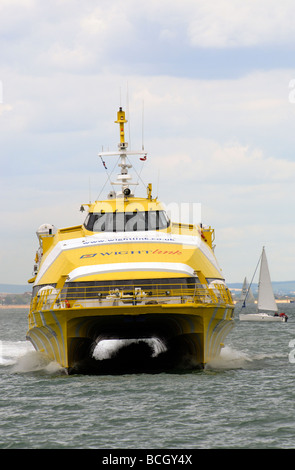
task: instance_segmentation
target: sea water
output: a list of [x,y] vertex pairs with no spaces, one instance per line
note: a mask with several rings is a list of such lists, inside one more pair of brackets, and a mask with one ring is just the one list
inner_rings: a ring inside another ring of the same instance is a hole
[[295,447],[295,303],[280,306],[289,316],[288,323],[235,322],[235,327],[228,336],[220,356],[203,371],[193,371],[182,373],[103,375],[98,376],[80,375],[69,376],[62,374],[59,365],[48,361],[33,349],[25,339],[28,309],[0,309],[0,448],[23,449],[162,449],[187,449],[251,449],[291,448]]

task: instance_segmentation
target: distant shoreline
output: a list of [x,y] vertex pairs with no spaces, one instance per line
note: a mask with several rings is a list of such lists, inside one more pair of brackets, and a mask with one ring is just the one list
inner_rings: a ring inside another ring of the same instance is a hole
[[22,308],[28,308],[31,306],[29,305],[0,305],[0,309],[7,309]]
[[[275,299],[275,302],[278,304],[286,304],[295,303],[295,299],[293,298],[289,299]],[[234,299],[234,303],[236,304],[240,302],[242,302],[238,299]],[[255,299],[253,303],[256,305],[257,303],[257,299]],[[249,302],[248,307],[250,304]]]

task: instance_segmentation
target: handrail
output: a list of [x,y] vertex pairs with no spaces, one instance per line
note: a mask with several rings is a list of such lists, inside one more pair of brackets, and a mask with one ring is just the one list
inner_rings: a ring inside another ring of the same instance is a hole
[[190,287],[179,284],[169,284],[169,287],[161,284],[149,284],[138,287],[130,285],[111,286],[109,285],[96,287],[92,286],[63,287],[59,290],[51,286],[41,288],[35,297],[31,301],[31,312],[52,309],[79,308],[96,308],[108,306],[145,305],[174,303],[173,304],[197,303],[198,304],[232,304],[232,298],[230,292],[227,287],[221,284],[217,284],[212,288],[196,285]]

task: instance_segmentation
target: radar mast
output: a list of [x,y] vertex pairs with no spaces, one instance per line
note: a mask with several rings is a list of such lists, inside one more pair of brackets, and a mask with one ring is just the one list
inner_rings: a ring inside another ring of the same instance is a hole
[[140,151],[127,151],[128,144],[125,140],[125,131],[124,126],[127,122],[125,115],[125,111],[120,107],[117,113],[117,120],[113,122],[120,124],[119,126],[120,141],[118,145],[118,151],[114,152],[102,152],[98,154],[100,157],[107,156],[118,156],[120,157],[118,165],[121,169],[121,173],[117,175],[117,181],[110,183],[113,185],[121,185],[121,192],[116,192],[116,197],[129,197],[134,195],[129,186],[135,186],[139,184],[132,181],[132,177],[129,173],[129,169],[133,166],[129,163],[128,156],[131,155],[139,155],[143,156],[143,160],[145,160],[148,152]]

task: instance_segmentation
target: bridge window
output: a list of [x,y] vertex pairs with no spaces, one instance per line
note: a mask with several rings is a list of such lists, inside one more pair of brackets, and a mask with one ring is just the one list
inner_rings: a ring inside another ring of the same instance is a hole
[[95,232],[125,232],[136,231],[159,230],[167,228],[170,223],[169,219],[164,211],[134,211],[134,212],[94,213],[89,213],[85,221],[84,225],[87,230]]

